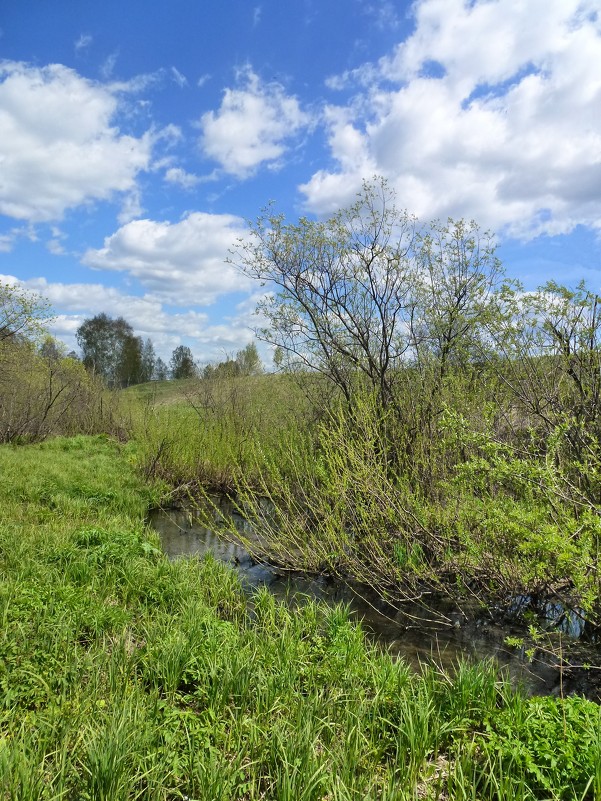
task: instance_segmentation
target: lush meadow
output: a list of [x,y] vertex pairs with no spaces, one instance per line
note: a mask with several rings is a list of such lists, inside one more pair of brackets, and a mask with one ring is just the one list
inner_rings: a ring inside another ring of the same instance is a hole
[[274,346],[274,372],[263,373],[253,343],[225,362],[197,371],[191,358],[185,376],[112,391],[131,382],[132,370],[103,375],[97,355],[131,368],[144,343],[130,331],[112,350],[100,339],[83,362],[40,333],[46,306],[11,285],[0,288],[0,799],[185,799],[313,799],[320,801],[355,799],[601,799],[601,718],[598,704],[577,696],[528,699],[490,664],[458,665],[452,676],[431,666],[418,675],[368,644],[344,610],[308,603],[292,611],[262,589],[249,599],[230,569],[211,560],[168,561],[144,519],[152,505],[204,501],[215,490],[230,494],[254,532],[246,544],[253,555],[290,568],[366,586],[393,605],[439,598],[473,616],[518,621],[525,636],[511,639],[516,648],[554,650],[564,666],[572,658],[565,633],[577,631],[586,647],[587,670],[599,672],[598,647],[601,618],[601,299],[583,285],[571,290],[551,283],[532,294],[505,280],[490,237],[465,220],[424,226],[394,209],[385,182],[368,183],[357,203],[325,220],[288,224],[279,214],[262,216],[234,258],[242,271],[275,289],[259,305],[267,326],[260,335]]
[[311,603],[293,611],[279,605],[264,589],[248,600],[229,569],[210,560],[168,562],[144,521],[146,508],[164,498],[166,486],[144,482],[134,468],[136,448],[103,438],[79,437],[0,449],[0,550],[2,630],[0,636],[0,797],[8,799],[295,799],[601,799],[601,719],[598,705],[581,699],[527,699],[506,684],[491,664],[461,665],[452,677],[428,668],[420,677],[366,644],[360,628],[350,623],[343,608],[325,609]]

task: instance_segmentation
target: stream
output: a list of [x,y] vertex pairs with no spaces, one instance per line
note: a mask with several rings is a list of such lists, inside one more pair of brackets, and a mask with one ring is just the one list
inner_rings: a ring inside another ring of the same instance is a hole
[[[237,571],[243,586],[249,593],[261,585],[266,585],[275,597],[291,605],[300,604],[308,598],[331,604],[344,603],[350,610],[352,617],[360,622],[368,637],[395,657],[404,659],[417,670],[425,663],[433,663],[445,670],[452,670],[460,659],[477,660],[493,658],[502,666],[514,683],[521,683],[530,694],[558,694],[562,691],[582,693],[594,697],[598,695],[597,674],[592,688],[588,688],[589,672],[564,673],[560,680],[560,673],[555,660],[539,659],[531,664],[519,649],[506,647],[505,638],[514,631],[489,621],[467,616],[440,601],[436,605],[395,608],[368,590],[351,587],[341,581],[282,570],[269,564],[257,563],[242,545],[220,535],[218,518],[214,530],[202,526],[193,508],[150,511],[149,521],[158,533],[164,551],[169,558],[198,557],[210,554],[218,560],[229,564]],[[237,530],[249,537],[249,525],[225,497],[212,499],[220,514],[234,520]],[[446,618],[445,623],[440,623],[441,617]]]

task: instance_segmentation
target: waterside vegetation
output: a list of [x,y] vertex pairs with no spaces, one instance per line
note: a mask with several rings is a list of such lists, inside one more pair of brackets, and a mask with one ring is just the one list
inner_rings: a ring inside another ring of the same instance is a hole
[[[246,545],[260,560],[365,585],[393,604],[441,596],[484,617],[519,612],[537,644],[550,609],[553,626],[572,628],[594,644],[600,625],[601,302],[586,286],[569,289],[551,283],[531,294],[504,280],[491,240],[472,223],[419,225],[392,206],[384,183],[367,184],[357,204],[326,221],[290,224],[268,211],[234,257],[242,270],[277,289],[260,308],[269,325],[258,333],[273,345],[276,371],[262,374],[254,344],[201,374],[110,390],[100,381],[97,356],[87,365],[43,335],[44,305],[13,286],[0,286],[0,799],[316,799],[601,799],[601,722],[598,705],[581,697],[528,698],[507,683],[493,664],[459,665],[452,675],[428,666],[420,675],[372,648],[342,608],[327,609],[309,602],[291,611],[262,590],[247,598],[231,570],[209,559],[168,562],[144,520],[149,506],[206,499],[215,488],[231,494],[254,531]],[[120,370],[145,344],[121,320],[123,331],[110,385],[134,383]]]
[[428,668],[420,676],[367,644],[362,633],[341,608],[325,609],[310,602],[292,611],[261,590],[248,599],[230,569],[209,559],[168,562],[143,520],[148,505],[160,501],[165,487],[150,488],[134,469],[134,448],[100,437],[78,437],[0,449],[0,552],[2,629],[0,635],[0,796],[9,799],[111,799],[291,799],[601,799],[601,722],[599,706],[583,699],[526,698],[500,678],[492,664],[460,665],[452,677]]

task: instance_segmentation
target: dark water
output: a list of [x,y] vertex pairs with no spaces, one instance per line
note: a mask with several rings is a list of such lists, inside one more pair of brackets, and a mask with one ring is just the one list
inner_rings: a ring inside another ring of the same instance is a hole
[[[298,604],[309,598],[333,604],[345,603],[370,637],[396,657],[401,657],[417,669],[424,663],[432,662],[451,671],[459,659],[475,659],[495,658],[514,681],[522,683],[529,692],[539,694],[560,693],[560,676],[557,666],[545,659],[531,664],[517,649],[510,649],[503,643],[510,631],[487,621],[480,621],[438,602],[435,609],[417,605],[395,608],[370,593],[321,576],[315,577],[283,571],[270,565],[258,564],[240,544],[218,534],[220,515],[233,519],[238,530],[248,537],[252,535],[247,522],[235,512],[224,498],[217,502],[215,529],[204,528],[193,511],[177,509],[152,511],[150,521],[159,534],[164,551],[171,558],[212,554],[216,559],[228,563],[237,570],[244,586],[250,591],[261,585],[267,585],[275,596],[291,604]],[[564,676],[563,690],[568,690]]]

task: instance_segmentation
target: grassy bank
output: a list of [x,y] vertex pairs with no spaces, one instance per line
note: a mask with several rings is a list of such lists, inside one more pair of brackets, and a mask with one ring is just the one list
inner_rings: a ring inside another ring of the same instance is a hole
[[601,799],[601,722],[598,706],[581,699],[524,699],[499,679],[492,666],[462,667],[453,678],[430,671],[419,677],[370,648],[342,609],[324,610],[311,603],[292,613],[262,590],[249,605],[230,570],[211,561],[167,561],[143,521],[145,510],[159,491],[144,485],[133,470],[129,450],[102,438],[56,439],[36,446],[0,448],[0,612],[0,797],[13,800],[58,799],[279,799],[555,799]]
[[234,492],[270,560],[292,568],[367,584],[387,599],[400,602],[430,593],[445,595],[458,604],[477,601],[490,615],[515,607],[515,598],[530,599],[522,605],[523,623],[544,625],[548,603],[576,617],[585,614],[588,633],[601,625],[601,524],[597,509],[580,485],[596,481],[598,471],[593,461],[568,459],[565,450],[572,435],[567,428],[558,428],[548,442],[534,442],[529,431],[510,434],[503,430],[507,418],[487,381],[480,383],[457,371],[437,400],[440,410],[420,430],[420,389],[415,371],[406,370],[402,415],[383,413],[374,395],[357,393],[351,408],[339,398],[329,398],[327,382],[314,375],[270,375],[171,383],[135,388],[129,395],[138,466],[148,478],[160,477],[183,494],[201,495],[204,489]]
[[232,491],[243,482],[258,483],[263,463],[277,462],[283,472],[292,459],[310,448],[316,413],[312,403],[292,377],[285,375],[261,375],[227,379],[203,380],[195,379],[152,383],[129,388],[122,396],[130,429],[136,444],[136,457],[139,468],[147,477],[163,479],[173,487],[196,487]]

